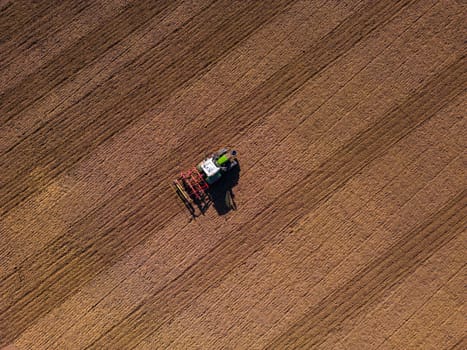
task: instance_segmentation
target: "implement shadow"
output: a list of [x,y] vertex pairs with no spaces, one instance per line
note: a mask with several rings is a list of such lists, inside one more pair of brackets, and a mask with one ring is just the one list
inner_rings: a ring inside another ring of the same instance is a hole
[[209,192],[211,198],[212,204],[219,215],[225,215],[230,211],[236,209],[234,198],[233,188],[237,185],[240,177],[240,165],[237,159],[237,165],[224,175],[219,181],[215,183],[210,187]]

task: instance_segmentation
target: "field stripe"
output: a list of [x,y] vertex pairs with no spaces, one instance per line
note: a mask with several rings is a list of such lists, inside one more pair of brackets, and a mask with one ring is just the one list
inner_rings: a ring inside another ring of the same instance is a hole
[[311,310],[293,326],[272,342],[269,347],[278,348],[300,348],[317,346],[323,342],[328,334],[344,320],[358,312],[367,305],[377,300],[384,291],[412,272],[438,249],[455,237],[462,231],[465,223],[467,198],[466,192],[462,191],[433,217],[428,223],[424,223],[412,231],[407,233],[405,237],[392,247],[388,253],[379,257],[370,263],[357,275],[337,291],[329,295],[322,303]]
[[[3,280],[0,289],[2,295],[9,302],[3,309],[2,318],[9,320],[8,323],[17,325],[11,328],[13,333],[4,334],[4,339],[13,339],[34,319],[47,312],[76,290],[80,284],[87,281],[100,271],[96,266],[106,267],[112,264],[122,256],[123,252],[140,243],[155,229],[160,228],[166,221],[161,219],[170,211],[173,217],[177,212],[176,208],[167,208],[156,216],[152,210],[130,207],[127,211],[120,209],[118,221],[114,221],[110,227],[105,227],[106,221],[102,222],[102,218],[94,216],[92,225],[104,231],[101,236],[96,236],[95,232],[87,230],[79,224],[65,236],[51,243],[47,249],[34,258],[33,265],[29,265],[28,270],[33,272],[40,268],[44,273],[40,279],[28,281],[24,287],[21,296],[11,289],[18,275],[18,270]],[[138,183],[147,194],[149,198],[140,197],[141,203],[152,203],[162,197],[168,197],[171,190],[164,186],[162,191],[147,186],[147,181],[143,176],[143,181]],[[262,12],[261,22],[252,27],[245,27],[243,36],[247,35],[278,13],[276,8],[269,7],[269,12]],[[141,230],[141,234],[135,234],[128,239],[124,235],[136,225]],[[240,12],[238,20],[250,21],[253,19]],[[238,34],[225,44],[230,45],[238,43]],[[57,289],[60,284],[60,297],[52,291],[51,285],[55,285]],[[216,42],[225,39],[220,31],[218,36],[213,38]],[[225,54],[223,47],[216,48],[218,54]],[[120,234],[116,236],[114,231],[118,227]],[[239,23],[234,21],[231,25],[235,28]],[[211,44],[211,38],[202,45]],[[255,7],[250,10],[256,13],[258,9]],[[36,298],[44,301],[38,304]],[[122,203],[120,208],[124,208],[126,203]],[[289,2],[285,2],[282,6],[287,6]],[[147,224],[151,224],[150,228],[145,228]],[[188,56],[186,60],[194,58]],[[78,142],[84,141],[78,138]],[[243,30],[241,25],[239,30]]]
[[71,78],[84,67],[97,59],[119,42],[139,28],[152,18],[164,12],[172,10],[176,6],[177,2],[160,1],[149,7],[143,0],[135,3],[108,21],[81,38],[72,46],[63,52],[57,59],[41,69],[38,73],[34,73],[27,77],[18,85],[5,92],[1,98],[0,111],[2,115],[2,123],[6,122],[18,115],[30,105],[43,97],[46,93],[60,85],[65,81]]
[[59,29],[67,25],[84,11],[92,6],[92,1],[86,1],[77,2],[69,1],[64,1],[57,4],[50,2],[45,2],[51,6],[42,17],[35,16],[31,28],[19,27],[16,23],[15,28],[21,28],[24,32],[8,42],[6,46],[11,46],[4,49],[7,54],[4,59],[0,58],[2,62],[2,70],[8,70],[15,61],[17,59],[26,52],[39,44],[47,37],[53,36]]
[[[303,186],[298,185],[271,202],[268,208],[251,222],[247,223],[249,235],[241,234],[243,227],[213,248],[208,254],[187,268],[185,272],[155,295],[139,304],[130,314],[89,348],[99,348],[109,342],[117,347],[127,347],[135,340],[148,336],[180,310],[193,301],[206,290],[216,284],[242,261],[266,244],[264,234],[270,240],[285,227],[292,225],[303,212],[308,211],[317,206],[336,190],[344,185],[350,177],[384,152],[414,127],[434,114],[461,90],[463,79],[459,73],[462,69],[463,60],[459,59],[452,65],[441,72],[420,91],[370,129],[360,135],[348,145],[332,156],[323,166],[322,171],[311,174]],[[147,318],[155,314],[159,315],[158,324],[151,324]],[[431,91],[439,100],[425,95],[426,90]],[[407,124],[399,125],[399,120],[407,118]],[[297,201],[297,192],[302,195],[303,200]],[[280,218],[273,214],[279,210],[282,214]],[[350,164],[348,159],[354,159],[355,163]],[[301,209],[297,210],[297,203]],[[280,222],[286,221],[285,225]]]
[[41,21],[45,18],[47,18],[47,14],[54,14],[53,10],[58,10],[61,8],[60,3],[65,7],[71,5],[65,1],[56,1],[38,2],[33,4],[29,4],[13,1],[0,8],[0,32],[2,36],[0,44],[0,61],[3,67],[4,66],[9,55],[8,47],[18,41],[33,28],[41,27]]
[[[22,144],[2,157],[1,161],[6,168],[5,178],[0,185],[0,195],[6,199],[1,208],[4,214],[39,190],[26,181],[30,173],[36,167],[44,169],[43,185],[49,184],[52,178],[65,171],[92,152],[97,147],[136,121],[142,114],[138,114],[128,117],[128,110],[133,102],[143,106],[150,106],[158,103],[206,69],[206,63],[217,60],[235,47],[243,40],[289,5],[290,0],[286,0],[279,6],[270,5],[261,11],[255,6],[244,11],[240,10],[236,18],[234,15],[228,23],[234,34],[226,34],[220,28],[213,33],[208,31],[206,38],[188,52],[183,52],[183,56],[173,59],[162,52],[160,57],[156,55],[147,63],[141,62],[140,66],[148,65],[148,75],[164,83],[160,85],[160,90],[148,91],[146,85],[140,83],[136,86],[130,86],[128,93],[124,98],[115,95],[108,85],[105,91],[107,99],[114,94],[111,100],[106,100],[107,105],[117,103],[117,105],[102,111],[94,103],[92,112],[80,108],[80,115],[86,112],[86,117],[76,118],[71,114],[57,120],[39,133],[33,134]],[[14,160],[17,153],[27,155],[28,162],[16,165]],[[67,135],[72,142],[65,141],[62,135]],[[44,141],[47,137],[47,143],[41,147]],[[57,159],[56,154],[60,154],[61,158]],[[155,82],[146,82],[152,86]],[[262,16],[258,20],[259,12]],[[223,24],[224,31],[227,24]],[[222,7],[219,11],[224,11]]]
[[[66,246],[66,244],[62,242],[62,243],[58,245],[61,247]],[[52,252],[54,250],[48,250],[48,252]],[[357,20],[359,20],[361,19],[357,17]],[[73,235],[70,235],[70,237],[73,237]],[[38,261],[41,261],[41,259],[38,259]],[[81,237],[82,240],[84,237]],[[61,249],[57,250],[60,251],[60,250]],[[47,257],[47,254],[46,255]]]
[[467,347],[467,337],[463,337],[455,344],[449,349],[451,350],[465,350]]
[[[119,219],[112,222],[113,218],[103,223],[97,221],[102,219],[98,216],[94,216],[93,221],[83,221],[76,227],[72,231],[69,239],[60,238],[54,242],[50,249],[41,253],[39,262],[32,266],[39,267],[39,271],[44,270],[44,279],[27,282],[28,292],[24,295],[15,297],[18,304],[7,306],[5,319],[13,321],[13,324],[21,324],[20,328],[25,326],[36,317],[38,317],[57,305],[73,293],[80,284],[87,281],[101,269],[114,263],[122,253],[144,240],[152,230],[160,228],[163,223],[167,222],[165,216],[175,211],[169,206],[163,211],[154,217],[154,213],[147,208],[130,208],[121,203],[123,210],[119,215]],[[357,156],[357,162],[361,166],[365,166],[398,140],[403,137],[415,127],[426,120],[436,109],[443,105],[441,101],[444,97],[448,101],[459,92],[459,87],[465,81],[461,73],[456,79],[449,73],[444,72],[450,76],[442,81],[447,85],[440,88],[436,83],[429,86],[435,86],[441,94],[429,97],[435,100],[431,105],[425,98],[421,103],[418,97],[402,106],[405,110],[394,112],[389,117],[390,123],[379,123],[357,137],[356,142],[352,142],[350,150],[343,150]],[[170,195],[167,189],[159,192],[164,186],[159,174],[168,169],[162,169],[159,173],[149,176],[145,175],[139,178],[137,183],[125,189],[128,190],[140,185],[142,205],[158,200],[166,201]],[[300,89],[307,81],[290,81],[303,72],[301,68],[308,67],[308,60],[299,60],[299,63],[304,65],[292,75],[285,74],[263,86],[263,90],[270,89],[273,93],[277,87],[277,81],[283,82],[291,94]],[[91,152],[96,145],[104,142],[128,125],[123,123],[121,128],[116,131],[108,129],[102,124],[101,130],[107,135],[95,143],[88,143],[88,148],[66,165],[70,167]],[[350,159],[338,153],[337,159],[330,159],[329,162],[336,161],[350,177],[360,168],[349,165],[344,161]],[[239,112],[231,110],[225,115],[232,117],[242,117],[240,130],[247,131],[252,125],[248,119],[251,115],[243,115]],[[121,230],[130,232],[138,230],[135,225],[142,223],[143,226],[140,233],[127,239],[123,236],[123,232],[113,236],[118,227],[127,221],[132,221]],[[329,183],[331,190],[342,187],[349,178],[339,178],[335,175]],[[312,207],[308,203],[306,208],[311,209],[327,197],[322,195],[317,201],[313,196],[307,194],[307,199],[313,202]],[[157,175],[159,179],[155,189],[148,189],[144,192],[145,185]],[[96,238],[91,236],[96,232],[85,232],[96,224],[103,237]],[[62,299],[49,298],[50,294],[60,289],[65,291]],[[320,192],[313,189],[318,186],[318,182],[314,182],[308,187],[315,194],[325,194],[325,189],[321,188]],[[64,167],[57,171],[52,167],[48,176],[52,178],[69,168]],[[379,22],[372,23],[369,27],[363,26],[363,35],[370,33]],[[3,285],[0,290],[8,296],[17,293],[8,286],[3,289]],[[360,146],[359,142],[364,142],[364,147],[368,146],[377,153],[374,157],[365,149]],[[335,166],[322,167],[327,176],[332,171],[336,170]],[[353,47],[346,43],[340,49],[340,54]],[[18,275],[17,273],[7,277],[5,281],[15,281]],[[382,18],[370,13],[376,20],[384,22],[390,15]],[[395,117],[402,117],[403,122],[399,125],[393,121]],[[73,148],[69,146],[63,148],[65,156]],[[260,108],[261,114],[255,122],[260,121],[266,108]],[[290,94],[278,96],[281,102],[288,98]],[[268,111],[277,108],[276,104],[269,103]],[[190,269],[198,269],[195,264],[186,270],[186,275],[190,274]],[[148,67],[156,69],[153,62],[147,60]],[[408,117],[408,122],[403,118],[415,111],[417,115]],[[418,115],[417,108],[421,108],[421,113],[427,113],[425,117]],[[454,64],[453,71],[458,74],[460,68]],[[78,145],[84,141],[76,134],[73,138],[78,138]],[[308,79],[324,68],[320,66]],[[271,206],[268,214],[274,213],[275,207]],[[262,220],[269,220],[270,216],[261,216]],[[294,187],[289,193],[298,194]],[[40,306],[38,300],[48,301]],[[169,167],[176,160],[168,160]],[[387,134],[382,131],[392,130],[392,134]],[[187,283],[182,274],[180,281]],[[15,334],[6,335],[13,340]],[[233,266],[232,263],[227,263],[227,269]],[[249,108],[254,108],[254,104],[249,102]],[[235,124],[237,120],[231,119],[230,123]],[[404,6],[395,9],[392,15]],[[225,123],[220,118],[217,124]],[[13,316],[13,311],[17,311],[18,316]],[[341,39],[333,41],[339,45]],[[236,237],[230,244],[238,242]],[[308,180],[317,174],[310,174]],[[262,93],[264,98],[271,95]],[[341,31],[349,31],[344,26]],[[354,43],[362,39],[356,37]],[[177,80],[181,84],[185,84],[185,81]],[[95,126],[91,120],[89,127]],[[203,260],[199,260],[198,264],[204,264]],[[199,143],[207,141],[204,139],[200,139]],[[118,245],[120,241],[126,242],[122,245]],[[130,338],[121,342],[130,342]],[[27,311],[31,313],[23,317]],[[256,224],[262,223],[257,219]],[[42,163],[48,167],[47,162]],[[332,56],[327,56],[332,61]],[[137,332],[142,332],[140,327]],[[177,67],[168,65],[171,68]],[[337,183],[336,187],[331,186]],[[106,226],[110,222],[110,227]],[[115,256],[111,255],[115,252]]]

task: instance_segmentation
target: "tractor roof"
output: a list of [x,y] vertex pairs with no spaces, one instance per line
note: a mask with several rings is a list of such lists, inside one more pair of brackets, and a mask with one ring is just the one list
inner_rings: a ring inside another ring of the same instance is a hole
[[201,167],[202,169],[208,177],[213,175],[217,173],[220,169],[221,168],[217,167],[212,158],[209,158],[201,162]]

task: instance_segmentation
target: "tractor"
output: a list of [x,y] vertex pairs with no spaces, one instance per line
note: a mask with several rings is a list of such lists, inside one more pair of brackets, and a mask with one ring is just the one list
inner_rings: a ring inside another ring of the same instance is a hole
[[[186,171],[180,173],[177,179],[173,180],[173,186],[176,192],[190,212],[193,218],[205,213],[207,209],[212,202],[211,193],[211,188],[215,183],[220,181],[226,173],[238,166],[238,162],[236,158],[237,154],[236,150],[230,150],[227,148],[223,148],[202,160],[198,165]],[[225,195],[225,205],[230,209],[236,209],[230,191],[227,191]]]

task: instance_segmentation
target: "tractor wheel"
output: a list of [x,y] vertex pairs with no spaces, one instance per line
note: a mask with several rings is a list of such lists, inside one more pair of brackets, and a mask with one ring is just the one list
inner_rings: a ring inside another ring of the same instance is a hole
[[236,210],[237,208],[235,203],[233,199],[231,191],[227,191],[226,194],[225,199],[225,203],[226,207],[230,210]]

